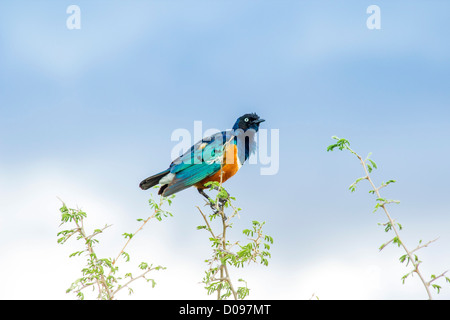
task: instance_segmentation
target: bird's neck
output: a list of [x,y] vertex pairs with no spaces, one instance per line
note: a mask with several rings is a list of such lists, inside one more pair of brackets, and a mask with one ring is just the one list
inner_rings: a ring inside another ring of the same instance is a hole
[[242,165],[249,157],[252,154],[256,151],[256,131],[252,129],[246,130],[248,131],[238,130],[236,131],[235,140],[237,147],[238,151],[238,155],[239,161],[240,161]]

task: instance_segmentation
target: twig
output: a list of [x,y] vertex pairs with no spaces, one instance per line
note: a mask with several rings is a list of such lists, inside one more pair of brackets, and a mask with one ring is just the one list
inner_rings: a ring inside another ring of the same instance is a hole
[[[78,231],[85,241],[87,249],[88,249],[91,259],[93,259],[96,265],[100,264],[91,244],[91,239],[86,236],[83,225],[83,218],[80,218],[81,226],[75,219],[74,221],[78,228]],[[99,297],[100,297],[103,290],[100,288],[103,287],[106,292],[108,300],[109,299],[111,299],[111,292],[105,278],[104,274],[100,274],[100,279],[96,278],[96,282],[98,286],[99,292]]]
[[[389,221],[391,228],[395,232],[396,237],[388,242],[389,243],[383,245],[380,250],[384,248],[388,244],[396,239],[398,243],[402,246],[412,264],[413,264],[414,268],[411,272],[417,273],[426,290],[429,300],[433,299],[431,293],[429,289],[430,283],[425,280],[419,269],[420,261],[416,260],[413,256],[412,251],[409,250],[401,239],[399,233],[395,224],[386,206],[389,203],[394,201],[383,201],[378,203],[376,208],[381,207],[383,210]],[[380,189],[386,185],[383,185],[377,188],[373,182],[370,176],[368,168],[366,162],[369,159],[363,160],[362,157],[349,147],[348,141],[344,139],[340,139],[336,137],[332,137],[335,139],[340,141],[337,143],[328,147],[327,151],[331,151],[337,147],[341,150],[346,149],[356,156],[359,160],[364,169],[365,177],[358,179],[351,187],[355,185],[359,181],[363,179],[367,179],[372,187],[373,191],[376,195],[378,199],[382,199],[380,193]],[[376,165],[370,160],[369,160],[374,167],[376,168]],[[414,250],[414,251],[420,248],[420,246]],[[423,246],[426,246],[430,243],[428,243]]]
[[[400,235],[394,222],[386,206],[386,202],[379,205],[383,210],[389,221],[391,225],[391,227],[395,234],[400,244],[403,248],[410,260],[414,267],[413,272],[417,273],[426,290],[429,299],[431,300],[432,296],[429,289],[429,285],[424,278],[419,269],[419,265],[420,263],[415,260],[413,256],[411,251],[407,248],[403,241],[401,240]],[[366,174],[368,180],[376,194],[378,198],[382,198],[378,188],[374,184],[370,176],[366,165],[364,161],[361,156],[348,147],[349,150],[354,154],[355,154],[360,161],[363,167]]]
[[[154,213],[145,220],[143,222],[139,228],[133,233],[131,237],[129,237],[127,241],[120,251],[116,258],[112,261],[112,266],[114,267],[115,264],[120,257],[123,253],[133,237],[140,231],[143,229],[143,228],[147,223],[149,221],[153,218],[155,218],[158,211],[155,209]],[[111,274],[113,270],[113,268],[111,268],[111,270],[109,274]]]
[[412,253],[422,248],[426,247],[432,243],[438,240],[439,238],[439,237],[435,239],[430,241],[423,245],[420,245],[410,252]]
[[155,270],[155,268],[151,268],[149,267],[145,272],[135,278],[134,278],[130,276],[130,280],[126,283],[123,285],[118,287],[112,294],[111,300],[114,297],[117,292],[126,287],[136,280],[140,278],[142,278],[146,279],[145,276],[145,275],[151,271]]
[[210,232],[214,239],[215,238],[217,237],[214,234],[206,216],[198,206],[196,206],[199,211],[201,214],[207,226],[207,230]]
[[[228,223],[230,218],[227,218],[224,212],[224,205],[228,202],[229,198],[229,194],[227,192],[227,199],[220,199],[216,201],[216,206],[214,206],[214,202],[202,189],[198,189],[198,192],[206,198],[209,205],[212,210],[214,215],[220,215],[222,222],[222,233],[220,236],[216,236],[212,229],[210,224],[206,216],[198,206],[196,206],[206,224],[207,230],[209,231],[213,238],[219,240],[220,246],[216,250],[221,258],[225,256],[225,254],[230,254],[230,250],[227,250],[226,237],[226,232],[229,225]],[[233,295],[234,299],[237,300],[237,293],[234,288],[230,277],[226,262],[221,261],[217,271],[213,273],[213,278],[209,278],[209,282],[213,282],[219,280],[219,283],[227,282],[230,290]],[[220,300],[221,298],[221,291],[222,287],[220,283],[217,290],[217,299]],[[223,171],[221,171],[219,188],[218,189],[219,193],[222,185],[222,175]],[[210,266],[217,259],[216,255],[210,262]],[[219,278],[214,278],[218,271],[220,274]]]
[[428,282],[428,286],[429,285],[436,280],[440,278],[445,276],[445,275],[448,271],[448,270],[444,272],[438,276],[432,279]]
[[[220,213],[222,216],[223,231],[222,236],[222,245],[225,250],[226,250],[226,230],[228,226],[226,222],[226,218],[224,213],[223,210],[223,206],[222,204]],[[226,276],[226,280],[228,283],[230,287],[230,289],[233,294],[235,300],[237,300],[237,294],[234,288],[230,278],[226,262],[221,264],[221,269],[224,269]],[[221,270],[221,277],[223,277],[222,272]]]

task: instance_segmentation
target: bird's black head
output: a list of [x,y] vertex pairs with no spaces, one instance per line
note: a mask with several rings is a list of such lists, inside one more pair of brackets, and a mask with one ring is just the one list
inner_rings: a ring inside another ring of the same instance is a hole
[[253,129],[256,131],[258,131],[260,123],[265,121],[266,120],[260,118],[256,113],[248,113],[238,118],[233,127],[233,130],[241,129],[245,132],[249,129]]

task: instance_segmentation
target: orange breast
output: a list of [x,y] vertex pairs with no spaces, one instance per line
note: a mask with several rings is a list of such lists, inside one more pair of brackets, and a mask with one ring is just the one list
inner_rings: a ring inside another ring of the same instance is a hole
[[205,189],[204,184],[211,181],[224,182],[234,175],[239,169],[237,154],[237,145],[231,144],[226,147],[226,151],[224,161],[222,168],[218,172],[211,176],[204,179],[196,184],[194,186],[200,189]]

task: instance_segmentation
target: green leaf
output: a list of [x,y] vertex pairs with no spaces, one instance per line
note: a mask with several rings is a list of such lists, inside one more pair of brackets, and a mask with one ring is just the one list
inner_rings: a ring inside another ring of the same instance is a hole
[[411,273],[408,273],[406,274],[401,278],[402,282],[402,284],[404,284],[406,279],[410,274]]
[[377,203],[374,208],[373,213],[375,213],[379,208],[381,206],[380,203]]
[[393,239],[393,243],[396,243],[398,246],[399,248],[401,245],[401,241],[398,237],[394,237]]
[[154,288],[156,284],[155,280],[153,279],[147,279],[147,282],[150,282],[151,280],[152,284],[152,288]]
[[124,251],[123,253],[122,251],[122,256],[124,256],[126,262],[128,262],[130,259],[130,257],[128,253]]
[[77,251],[73,253],[68,256],[71,257],[78,255],[79,256],[85,251]]
[[131,233],[124,233],[122,234],[126,240],[128,237],[130,240],[133,236],[133,234]]
[[264,241],[271,242],[269,243],[273,244],[273,238],[271,236],[267,235],[265,235],[264,239],[266,240]]
[[139,267],[141,270],[146,270],[148,267],[148,263],[144,262],[140,262],[142,263],[139,265]]
[[337,148],[342,151],[344,148],[348,148],[350,145],[349,141],[345,139],[339,139],[338,137],[334,136],[333,135],[332,139],[337,140],[338,140],[337,143],[330,145],[327,148],[327,152],[332,151],[336,148]]
[[436,284],[432,284],[432,287],[437,290],[438,295],[440,292],[441,286],[440,286]]
[[391,230],[392,228],[392,226],[390,222],[388,222],[387,224],[386,222],[385,228],[385,232],[387,232]]
[[374,169],[377,169],[377,166],[373,160],[369,159],[367,159],[372,165]]

